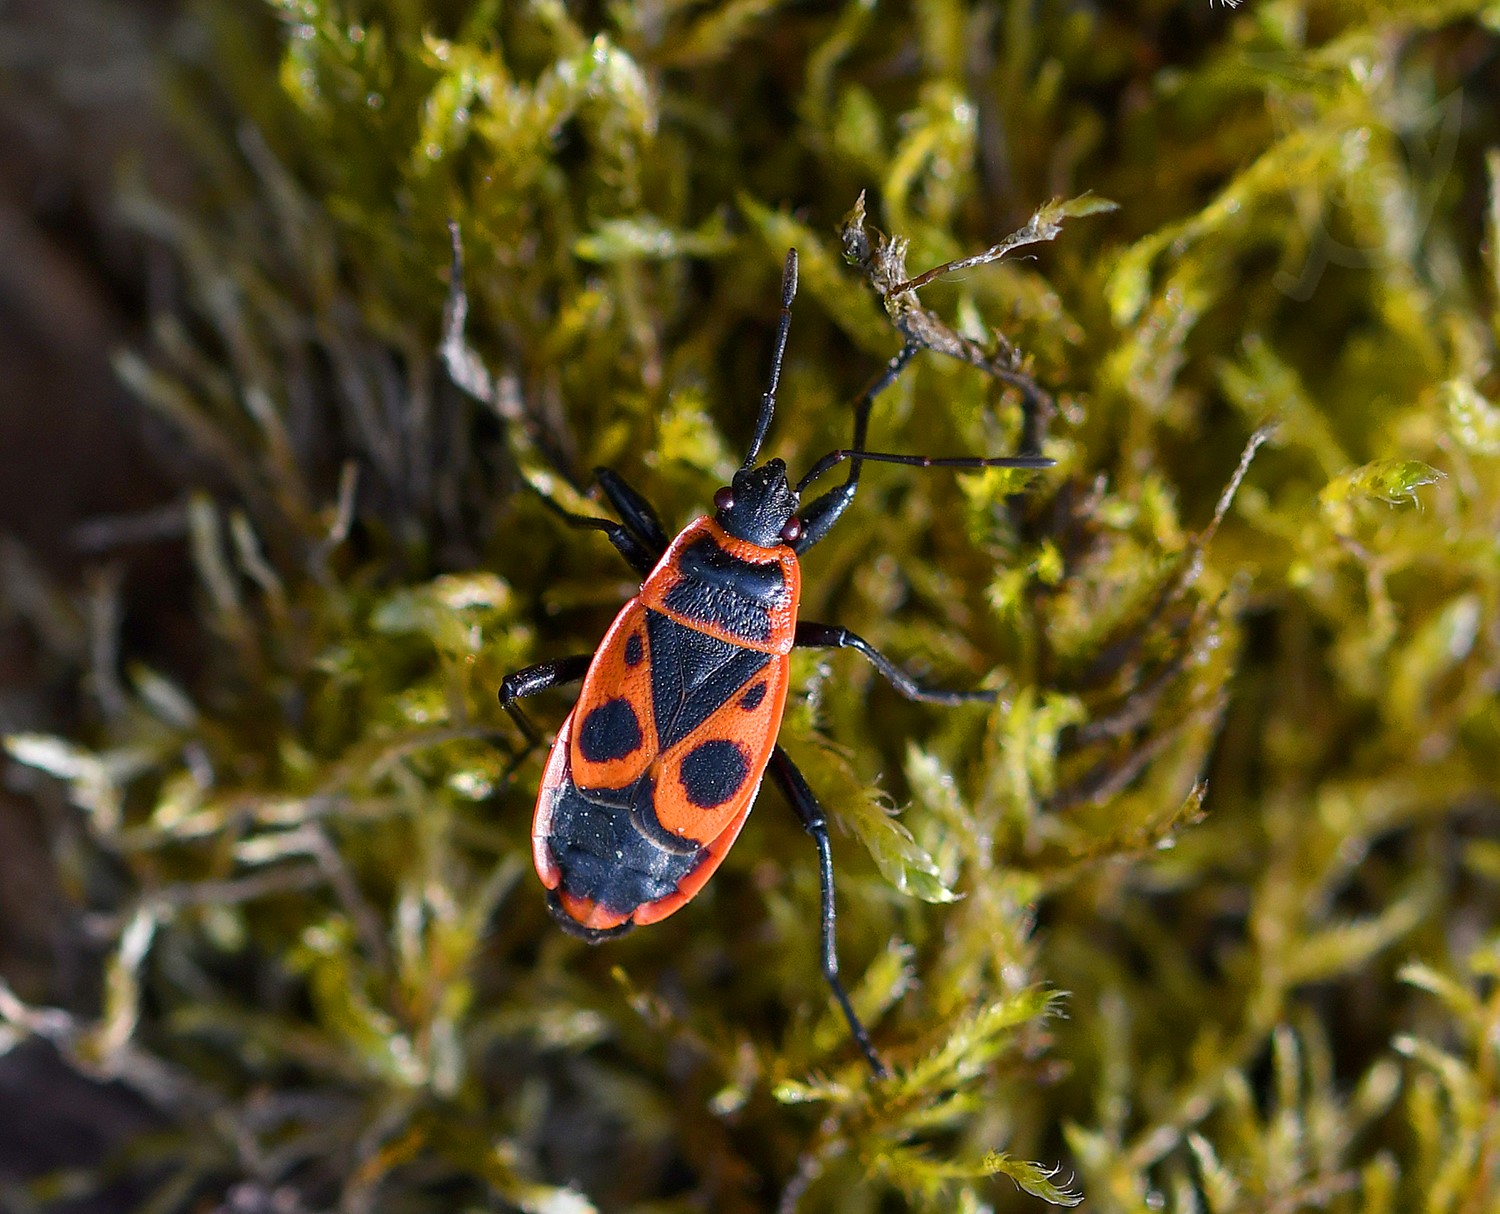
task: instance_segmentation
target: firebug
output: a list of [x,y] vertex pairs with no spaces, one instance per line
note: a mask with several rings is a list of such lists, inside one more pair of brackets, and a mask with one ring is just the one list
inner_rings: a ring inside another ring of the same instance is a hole
[[[621,609],[595,652],[533,665],[507,676],[499,692],[501,702],[531,742],[541,738],[516,701],[560,685],[582,680],[578,702],[557,731],[542,778],[533,824],[533,857],[553,914],[566,930],[594,944],[667,917],[693,898],[713,874],[740,832],[767,772],[815,842],[820,866],[822,971],[860,1049],[877,1076],[887,1073],[840,980],[835,941],[834,880],[826,814],[804,777],[777,741],[789,684],[789,652],[794,648],[853,648],[910,700],[943,704],[996,700],[996,691],[928,689],[846,627],[798,619],[802,556],[829,532],[853,502],[864,461],[951,468],[1045,468],[1054,462],[1038,456],[938,458],[864,450],[871,406],[921,348],[910,339],[855,401],[852,446],[829,452],[793,484],[781,458],[756,463],[772,421],[797,282],[797,256],[793,249],[785,260],[780,314],[768,382],[744,464],[714,497],[715,514],[699,517],[670,539],[653,507],[611,469],[596,469],[597,481],[620,521],[576,515],[551,504],[572,525],[601,531],[644,580],[639,593]],[[812,482],[847,461],[847,480],[800,508],[801,496]]]

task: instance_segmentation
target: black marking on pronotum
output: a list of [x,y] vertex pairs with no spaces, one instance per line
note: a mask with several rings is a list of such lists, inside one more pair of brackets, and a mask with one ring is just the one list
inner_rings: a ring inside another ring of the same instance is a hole
[[785,599],[785,585],[780,563],[760,563],[743,560],[724,550],[709,536],[703,536],[685,547],[680,554],[680,566],[684,578],[727,590],[769,606],[775,605]]
[[742,786],[749,771],[748,761],[740,747],[728,740],[716,739],[699,744],[684,757],[681,764],[681,778],[685,795],[692,804],[703,809],[712,809],[729,801]]
[[724,551],[710,537],[703,537],[683,549],[680,555],[682,578],[664,595],[664,605],[683,616],[715,625],[751,641],[765,641],[770,637],[772,622],[768,611],[786,601],[785,580],[779,563],[767,564],[744,561]]
[[588,713],[579,729],[579,749],[584,758],[591,762],[602,763],[625,758],[637,751],[642,744],[643,738],[638,717],[627,699],[615,698],[606,701]]
[[771,637],[772,619],[762,606],[742,596],[699,584],[683,582],[672,588],[664,597],[665,605],[689,619],[716,626],[728,633],[749,642],[767,642]]

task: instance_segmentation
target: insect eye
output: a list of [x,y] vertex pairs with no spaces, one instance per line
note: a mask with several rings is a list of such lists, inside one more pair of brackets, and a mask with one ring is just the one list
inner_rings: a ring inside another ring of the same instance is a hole
[[783,541],[788,544],[795,543],[800,537],[802,533],[802,525],[799,519],[794,516],[788,519],[781,529],[780,536]]
[[714,505],[718,510],[725,511],[732,508],[735,500],[732,489],[725,485],[716,491],[713,498]]

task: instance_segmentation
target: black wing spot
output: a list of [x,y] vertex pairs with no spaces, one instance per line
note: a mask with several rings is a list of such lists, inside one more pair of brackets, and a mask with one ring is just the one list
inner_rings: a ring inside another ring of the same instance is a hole
[[743,752],[735,743],[725,740],[710,740],[696,747],[685,756],[681,764],[681,781],[688,800],[698,808],[711,809],[728,802],[742,786],[749,771],[749,764]]
[[630,704],[625,698],[614,698],[589,711],[579,731],[579,748],[584,758],[591,762],[602,763],[625,758],[640,748],[643,739],[638,717]]
[[767,685],[765,680],[757,683],[745,693],[740,702],[740,707],[747,712],[753,712],[763,701],[767,692]]
[[644,648],[640,634],[636,632],[631,634],[627,640],[624,654],[625,662],[628,667],[634,667],[640,664],[644,657]]

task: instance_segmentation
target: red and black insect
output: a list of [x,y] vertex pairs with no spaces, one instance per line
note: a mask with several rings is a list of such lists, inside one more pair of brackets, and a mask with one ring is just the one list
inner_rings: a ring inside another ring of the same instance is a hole
[[[840,626],[799,620],[800,556],[822,539],[852,503],[864,461],[961,468],[1050,466],[1045,457],[935,458],[863,450],[872,402],[900,373],[920,347],[908,341],[855,402],[853,445],[821,457],[794,486],[781,459],[755,463],[772,420],[797,278],[795,250],[786,256],[780,317],[769,378],[748,454],[729,485],[716,491],[714,515],[697,518],[670,541],[653,507],[609,468],[595,473],[620,522],[560,512],[571,525],[600,530],[644,580],[640,593],[623,607],[595,652],[527,667],[504,679],[499,700],[532,742],[540,740],[516,700],[581,678],[579,701],[557,732],[543,776],[533,824],[534,862],[558,922],[573,934],[595,943],[664,918],[690,900],[713,874],[744,824],[766,771],[792,805],[817,847],[820,865],[823,972],[861,1050],[878,1075],[884,1068],[838,977],[832,861],[825,813],[799,770],[776,741],[789,685],[789,653],[794,647],[855,649],[908,699],[946,704],[997,699],[993,690],[954,691],[925,688],[858,636]],[[810,483],[844,460],[851,464],[847,480],[799,511],[800,497]]]

